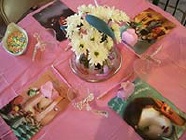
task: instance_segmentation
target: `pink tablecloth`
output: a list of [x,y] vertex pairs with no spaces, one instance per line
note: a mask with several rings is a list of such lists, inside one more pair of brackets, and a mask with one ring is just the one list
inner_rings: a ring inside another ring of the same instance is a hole
[[[133,67],[133,63],[137,56],[130,51],[125,45],[120,44],[120,48],[124,58],[124,61],[121,70],[113,77],[105,82],[97,83],[88,83],[83,81],[72,73],[69,67],[68,59],[72,52],[64,50],[68,46],[68,41],[58,42],[33,18],[31,13],[22,20],[19,24],[22,27],[27,31],[29,39],[28,49],[25,55],[15,57],[7,54],[1,46],[0,51],[0,74],[1,78],[0,85],[0,108],[1,108],[18,95],[23,87],[30,81],[36,79],[38,74],[52,65],[61,70],[60,72],[70,85],[76,88],[81,84],[82,84],[89,88],[97,96],[111,88],[121,80]],[[149,51],[149,53],[162,44],[164,48],[155,56],[162,61],[162,66],[153,66],[154,70],[149,72],[146,76],[141,76],[166,97],[172,101],[175,105],[185,112],[186,112],[185,102],[186,98],[185,92],[186,86],[186,72],[185,74],[186,66],[184,53],[186,53],[186,30],[176,19],[169,14],[163,11],[159,8],[151,4],[145,0],[117,0],[113,1],[105,0],[98,0],[98,4],[103,5],[115,6],[117,8],[123,10],[132,18],[137,14],[147,8],[150,7],[162,13],[166,17],[177,25],[175,29],[163,39],[153,45]],[[115,95],[112,94],[103,100],[96,100],[95,103],[99,110],[100,109],[106,110],[110,113],[108,118],[104,118],[85,111],[79,111],[70,106],[66,111],[58,116],[53,122],[48,125],[37,134],[34,139],[49,140],[75,140],[73,139],[82,140],[88,139],[91,140],[119,140],[124,139],[137,140],[141,138],[113,111],[108,108],[107,103],[109,99]],[[53,50],[49,46],[43,54],[41,58],[32,63],[31,59],[34,45],[36,41],[32,34],[39,33],[43,39],[52,43],[53,43]],[[77,6],[84,4],[94,3],[94,1],[84,0],[75,1],[61,0],[72,9],[76,11]],[[9,136],[9,129],[7,126],[7,129],[0,132],[1,138],[6,140],[6,136]],[[0,125],[0,130],[2,127],[7,125],[2,121]],[[181,138],[186,140],[186,134]],[[127,66],[131,69],[126,69]]]

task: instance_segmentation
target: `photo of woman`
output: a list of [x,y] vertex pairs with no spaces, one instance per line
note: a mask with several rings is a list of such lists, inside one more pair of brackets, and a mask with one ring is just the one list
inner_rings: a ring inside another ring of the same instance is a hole
[[[134,84],[134,90],[131,90],[130,96],[122,86],[117,91],[117,95],[108,102],[108,106],[117,113],[126,124],[125,129],[130,129],[131,126],[135,130],[131,133],[137,133],[143,140],[179,140],[184,134],[186,130],[186,113],[179,108],[178,108],[176,104],[169,99],[163,96],[163,94],[159,92],[154,88],[150,85],[141,79],[137,78],[130,84]],[[131,137],[131,134],[128,136]],[[117,96],[122,95],[124,96]]]
[[123,119],[130,125],[134,128],[134,129],[143,139],[148,140],[162,140],[166,139],[166,138],[171,140],[174,139],[178,139],[177,133],[175,129],[175,126],[185,127],[185,119],[183,118],[177,113],[172,109],[171,110],[170,106],[163,101],[154,98],[148,97],[138,97],[140,98],[136,98],[129,102],[127,106],[123,115]]

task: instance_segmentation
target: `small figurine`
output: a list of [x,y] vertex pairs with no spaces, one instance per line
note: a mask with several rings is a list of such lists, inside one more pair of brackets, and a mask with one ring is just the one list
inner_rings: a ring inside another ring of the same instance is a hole
[[36,38],[37,42],[35,46],[34,47],[33,53],[32,56],[32,61],[36,61],[35,60],[38,50],[43,51],[44,51],[46,46],[46,42],[42,41],[40,35],[37,33],[36,32],[33,36]]

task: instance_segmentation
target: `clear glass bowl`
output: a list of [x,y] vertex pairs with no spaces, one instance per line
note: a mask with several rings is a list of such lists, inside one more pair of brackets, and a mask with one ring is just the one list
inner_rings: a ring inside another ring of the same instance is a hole
[[86,64],[83,62],[81,61],[84,61],[84,57],[76,57],[75,53],[70,60],[70,66],[73,72],[82,79],[89,82],[99,82],[105,80],[109,78],[115,74],[117,73],[121,66],[122,60],[122,56],[118,50],[117,46],[116,48],[115,46],[114,49],[110,52],[109,59],[108,57],[106,65],[100,66],[93,66],[88,63],[88,59]]

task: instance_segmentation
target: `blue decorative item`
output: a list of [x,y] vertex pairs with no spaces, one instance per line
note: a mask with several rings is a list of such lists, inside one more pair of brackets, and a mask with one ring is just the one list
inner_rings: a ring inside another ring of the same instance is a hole
[[109,36],[114,40],[116,39],[115,36],[114,32],[112,30],[108,25],[106,22],[99,18],[95,16],[88,14],[85,18],[87,22],[98,30],[104,33]]

